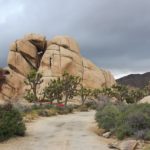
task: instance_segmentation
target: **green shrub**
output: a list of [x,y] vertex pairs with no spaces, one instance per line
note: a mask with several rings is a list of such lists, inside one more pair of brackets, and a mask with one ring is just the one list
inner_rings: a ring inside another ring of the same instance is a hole
[[[146,130],[146,131],[143,138],[145,140],[150,140],[150,131],[148,130]],[[139,138],[140,138],[140,137],[139,136]]]
[[[130,127],[125,123],[124,124],[118,125],[116,125],[116,129],[114,129],[114,132],[118,139],[121,140],[122,140],[126,137],[130,137],[133,133],[131,129],[132,128],[128,128]],[[117,119],[117,121],[118,121],[118,120]]]
[[115,128],[117,119],[119,114],[119,110],[116,106],[109,104],[102,109],[97,111],[96,116],[96,121],[98,122],[98,126],[103,128],[107,130],[110,130]]
[[96,109],[99,109],[97,110],[102,109],[106,106],[111,103],[111,98],[109,96],[103,95],[99,95],[99,97],[95,100],[96,104]]
[[7,139],[11,137],[16,135],[23,136],[25,133],[26,128],[25,127],[25,123],[24,125],[22,117],[19,111],[13,108],[11,104],[8,104],[4,106],[0,106],[0,141],[6,140]]
[[60,114],[60,115],[72,113],[74,108],[70,105],[69,105],[65,107],[56,107],[58,114]]
[[[146,130],[150,129],[150,105],[148,104],[139,104],[141,105],[133,104],[135,105],[130,105],[127,107],[125,107],[125,110],[121,112],[120,118],[118,118],[117,123],[118,123],[117,125],[122,131],[124,136],[123,139],[126,136],[131,136],[131,135],[138,139],[148,139],[148,136]],[[121,133],[121,131],[117,129],[116,132],[117,135]],[[125,127],[121,126],[124,125]]]
[[84,106],[77,107],[79,108],[77,110],[81,112],[87,112],[89,110],[87,106],[84,105]]
[[150,140],[150,131],[149,133],[150,127],[150,105],[148,104],[143,104],[121,105],[117,105],[109,104],[102,109],[97,111],[96,116],[96,120],[98,124],[98,126],[107,130],[112,131],[113,131],[117,138],[122,140],[123,139],[130,136],[134,137],[137,139],[139,139]]
[[43,104],[42,103],[40,104],[41,103],[37,104],[39,103],[35,104],[32,106],[32,110],[45,109],[50,109],[56,107],[54,105],[48,104],[47,103]]
[[39,114],[38,115],[38,111],[34,110],[27,112],[23,114],[23,120],[26,122],[30,122],[35,119],[38,118]]
[[93,110],[97,109],[97,105],[95,101],[93,100],[91,101],[89,101],[85,103],[85,106],[90,109],[95,109]]
[[52,109],[39,109],[38,111],[38,115],[44,117],[48,117],[57,115],[57,110],[54,108],[50,108]]
[[74,107],[73,105],[69,105],[65,108],[68,110],[68,113],[73,113]]

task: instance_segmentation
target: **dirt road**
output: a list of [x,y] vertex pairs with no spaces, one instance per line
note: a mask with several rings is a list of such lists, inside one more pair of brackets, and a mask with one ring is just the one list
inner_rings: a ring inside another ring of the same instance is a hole
[[93,111],[89,111],[91,112],[80,112],[72,114],[60,116],[56,116],[48,118],[41,118],[29,124],[27,124],[27,135],[24,137],[13,138],[5,142],[0,144],[0,150],[110,150],[107,148],[107,144],[101,141],[99,137],[89,129],[90,127],[94,122],[94,116],[95,112]]

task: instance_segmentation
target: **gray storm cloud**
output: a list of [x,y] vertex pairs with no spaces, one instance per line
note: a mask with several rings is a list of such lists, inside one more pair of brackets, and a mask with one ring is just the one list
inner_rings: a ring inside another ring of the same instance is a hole
[[66,35],[73,36],[77,40],[80,45],[82,54],[93,61],[99,66],[104,68],[109,69],[116,75],[121,74],[125,74],[131,72],[141,72],[150,71],[150,50],[149,52],[150,44],[150,0],[94,0],[90,1],[84,0],[36,0],[0,0],[0,65],[5,66],[6,64],[7,56],[10,43],[18,38],[21,38],[24,34],[31,33],[37,33],[45,35],[49,39],[56,35]]

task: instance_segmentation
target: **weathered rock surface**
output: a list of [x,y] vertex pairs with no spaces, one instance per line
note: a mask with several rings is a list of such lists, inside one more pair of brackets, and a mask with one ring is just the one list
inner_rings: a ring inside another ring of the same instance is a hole
[[102,136],[106,138],[109,138],[111,136],[111,132],[105,132],[105,134],[104,132]]
[[138,102],[139,104],[146,103],[150,104],[150,96],[147,96],[145,97]]
[[138,144],[139,143],[135,140],[126,140],[128,141],[123,141],[119,146],[120,150],[135,150]]
[[110,143],[109,142],[108,147],[112,149],[121,150],[138,150],[136,149],[144,146],[139,146],[142,144],[138,141],[134,140],[125,140],[123,141],[119,143],[120,142]]
[[25,88],[24,81],[27,75],[30,71],[33,68],[37,69],[43,76],[43,82],[39,89],[40,92],[47,84],[51,79],[56,78],[62,75],[66,71],[72,75],[81,76],[84,86],[88,88],[97,88],[108,87],[112,86],[115,82],[114,78],[109,71],[106,71],[95,66],[92,62],[81,56],[79,47],[75,40],[69,37],[65,36],[57,36],[48,42],[44,36],[33,34],[29,34],[22,39],[14,42],[10,47],[8,58],[8,68],[6,68],[8,73],[6,76],[6,82],[2,86],[0,92],[0,99],[14,99],[23,94],[22,93]]

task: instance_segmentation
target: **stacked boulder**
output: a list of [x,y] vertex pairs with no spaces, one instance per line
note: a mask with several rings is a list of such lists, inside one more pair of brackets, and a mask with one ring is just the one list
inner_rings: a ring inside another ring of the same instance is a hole
[[73,75],[80,76],[82,79],[83,85],[88,88],[99,88],[108,87],[112,86],[115,82],[114,78],[109,71],[106,71],[95,66],[92,62],[81,56],[79,47],[75,40],[70,37],[64,36],[57,36],[53,38],[53,39],[49,41],[43,36],[35,34],[29,34],[22,39],[14,42],[10,47],[8,58],[8,67],[3,70],[7,71],[6,79],[1,88],[0,93],[0,99],[6,100],[9,99],[16,99],[19,97],[23,96],[25,88],[24,80],[26,79],[28,73],[34,68],[43,75],[43,82],[37,91],[41,91],[47,84],[50,80],[54,78],[61,77],[64,72],[65,71]]

